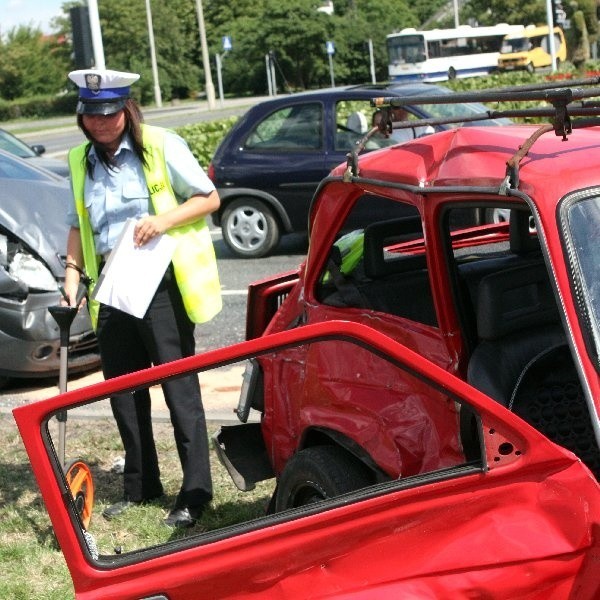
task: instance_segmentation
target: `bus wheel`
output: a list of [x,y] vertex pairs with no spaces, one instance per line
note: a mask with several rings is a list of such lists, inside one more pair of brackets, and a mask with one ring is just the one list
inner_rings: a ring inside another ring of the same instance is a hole
[[534,74],[535,70],[534,66],[531,62],[526,65],[526,71],[530,74]]
[[450,80],[454,80],[456,77],[456,72],[454,68],[452,67],[451,66],[448,70],[448,79]]

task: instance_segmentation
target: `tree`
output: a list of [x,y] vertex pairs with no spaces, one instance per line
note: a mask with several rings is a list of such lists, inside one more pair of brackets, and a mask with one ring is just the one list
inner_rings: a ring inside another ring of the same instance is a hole
[[369,38],[372,40],[377,81],[384,81],[388,79],[388,60],[386,42],[386,35],[407,27],[418,27],[419,23],[418,17],[404,0],[363,0],[349,6],[346,12],[338,17],[335,34],[341,41],[340,53],[340,61],[344,66],[339,82],[350,83],[370,82],[370,66],[368,62],[367,46]]
[[224,80],[228,90],[237,92],[265,93],[267,88],[265,56],[271,50],[276,58],[278,81],[290,89],[302,89],[330,85],[330,76],[325,43],[329,40],[334,41],[336,50],[333,59],[336,84],[371,81],[367,45],[370,38],[373,43],[378,81],[387,79],[387,53],[385,39],[387,34],[405,27],[418,26],[418,19],[405,0],[362,0],[358,2],[338,0],[334,3],[335,15],[329,16],[316,10],[320,3],[313,0],[291,0],[285,3],[274,0],[245,0],[240,2],[205,0],[205,16],[211,25],[215,24],[216,39],[209,37],[212,52],[220,52],[221,37],[228,34],[233,39],[233,51],[223,63]]
[[[201,78],[196,53],[198,31],[189,25],[194,22],[193,4],[189,1],[181,0],[171,0],[167,3],[154,0],[151,4],[151,9],[159,82],[163,98],[186,97],[194,90],[198,90]],[[113,69],[136,72],[141,74],[140,83],[132,89],[143,103],[151,102],[154,98],[150,50],[146,14],[146,0],[132,0],[126,3],[116,0],[104,0],[98,4],[106,66]]]
[[[215,56],[218,52],[223,58],[222,37],[229,36],[233,42],[233,50],[223,62],[223,78],[227,92],[238,94],[264,94],[267,90],[265,57],[269,52],[274,56],[279,90],[296,90],[329,85],[330,77],[325,44],[329,39],[335,43],[334,65],[336,84],[370,81],[367,42],[372,39],[378,81],[387,79],[386,35],[404,27],[417,26],[437,8],[443,0],[416,0],[415,7],[406,0],[335,0],[335,14],[330,16],[317,10],[321,3],[315,0],[203,0],[203,5],[211,67],[215,70]],[[158,72],[162,99],[191,97],[203,87],[204,77],[195,0],[151,0],[151,5]],[[152,102],[154,97],[145,0],[99,0],[98,4],[106,66],[110,68],[141,73],[140,83],[133,88],[133,93],[144,103]],[[74,66],[69,59],[71,48],[69,8],[82,2],[70,0],[62,4],[64,16],[54,20],[53,26],[67,43],[61,47],[60,63],[45,64],[55,55],[45,50],[33,52],[31,40],[15,40],[16,46],[25,45],[23,49],[14,48],[11,55],[4,48],[0,62],[0,82],[20,92],[40,88],[30,85],[17,85],[17,80],[38,73],[40,65],[63,88],[68,82],[66,75]]]
[[521,24],[525,25],[530,24],[541,24],[546,23],[546,4],[545,0],[536,0],[529,2],[523,2],[520,0],[467,0],[460,11],[461,21],[473,20],[478,26],[491,25],[499,23]]
[[20,26],[9,31],[5,40],[0,38],[0,96],[6,100],[59,93],[65,86],[65,74],[68,68],[68,54],[65,48],[65,40],[55,36],[44,36],[40,29],[28,26]]

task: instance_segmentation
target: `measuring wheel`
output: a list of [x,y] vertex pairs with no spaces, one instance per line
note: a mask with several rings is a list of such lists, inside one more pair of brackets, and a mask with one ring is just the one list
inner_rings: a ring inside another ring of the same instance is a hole
[[65,476],[76,507],[85,528],[88,529],[92,514],[94,495],[94,486],[91,472],[88,466],[83,462],[79,460],[74,460],[70,462],[65,471]]

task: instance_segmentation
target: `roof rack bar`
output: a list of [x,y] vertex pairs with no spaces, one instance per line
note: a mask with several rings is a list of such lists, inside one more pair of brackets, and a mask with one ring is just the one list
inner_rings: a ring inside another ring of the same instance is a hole
[[[470,115],[459,115],[451,117],[428,118],[424,118],[416,120],[398,121],[392,121],[392,129],[406,129],[424,126],[432,126],[456,123],[462,123],[482,121],[491,119],[506,118],[525,118],[529,117],[552,118],[556,116],[556,109],[550,107],[545,108],[514,109],[500,110],[491,110]],[[592,116],[600,116],[600,102],[598,106],[567,106],[567,115],[573,117]]]
[[469,102],[509,102],[524,101],[569,102],[580,99],[600,96],[600,88],[584,89],[566,87],[568,88],[553,88],[536,90],[510,91],[485,90],[465,93],[397,97],[393,96],[375,98],[371,100],[371,105],[375,107],[387,106],[396,107],[419,104],[451,104]]
[[567,87],[594,86],[600,86],[600,77],[596,77],[579,79],[564,79],[543,83],[538,83],[510,86],[506,86],[499,88],[489,88],[486,90],[481,90],[490,92],[495,91],[501,92],[526,91],[531,91],[549,89],[555,89]]

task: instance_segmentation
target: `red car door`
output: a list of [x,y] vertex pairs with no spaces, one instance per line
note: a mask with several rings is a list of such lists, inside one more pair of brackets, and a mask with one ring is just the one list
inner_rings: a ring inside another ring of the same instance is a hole
[[[70,392],[13,411],[58,540],[71,573],[76,598],[131,599],[345,598],[529,598],[590,600],[599,596],[598,562],[600,558],[600,488],[588,469],[572,454],[554,444],[515,415],[465,383],[377,331],[357,323],[331,321],[274,334]],[[117,555],[94,545],[94,517],[89,531],[85,533],[66,484],[48,421],[59,412],[109,397],[118,390],[148,386],[182,373],[206,371],[253,356],[276,353],[289,347],[316,344],[347,344],[369,350],[373,358],[395,366],[406,382],[411,376],[457,402],[468,404],[475,413],[480,444],[479,456],[471,456],[462,463],[408,478],[376,482],[361,490],[303,507],[192,535],[167,539],[161,544]]]

